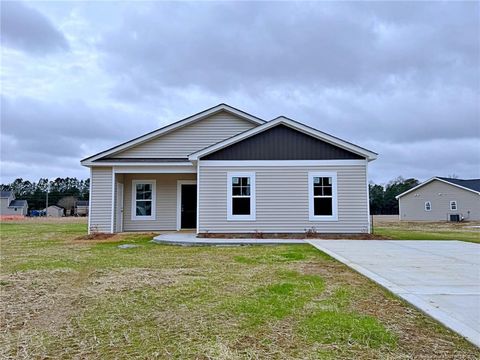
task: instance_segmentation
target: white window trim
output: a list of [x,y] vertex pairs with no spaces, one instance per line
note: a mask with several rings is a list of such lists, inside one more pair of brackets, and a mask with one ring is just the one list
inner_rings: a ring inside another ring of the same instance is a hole
[[[132,186],[131,191],[132,195],[131,216],[131,221],[141,221],[148,220],[146,221],[156,220],[156,180],[132,180]],[[136,184],[152,184],[152,214],[149,216],[136,216]]]
[[[338,221],[338,205],[337,182],[337,172],[308,172],[308,183],[309,205],[309,221]],[[314,177],[332,177],[332,215],[314,215],[314,190],[313,192]]]
[[[255,172],[227,172],[227,221],[256,221],[256,191]],[[232,212],[233,205],[232,204],[233,200],[232,193],[232,177],[250,177],[250,215],[233,215]]]
[[[458,211],[458,205],[456,200],[452,200],[451,202],[450,200],[450,211]],[[455,209],[452,208],[453,203],[455,205]]]
[[[431,201],[426,201],[424,204],[424,210],[428,212],[432,210],[432,206]],[[429,209],[427,209],[427,204],[429,204]]]

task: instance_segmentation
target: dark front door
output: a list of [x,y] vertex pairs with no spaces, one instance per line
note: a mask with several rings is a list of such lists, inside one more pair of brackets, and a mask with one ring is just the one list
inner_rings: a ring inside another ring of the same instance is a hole
[[197,189],[197,185],[183,184],[181,186],[181,228],[184,229],[196,228]]

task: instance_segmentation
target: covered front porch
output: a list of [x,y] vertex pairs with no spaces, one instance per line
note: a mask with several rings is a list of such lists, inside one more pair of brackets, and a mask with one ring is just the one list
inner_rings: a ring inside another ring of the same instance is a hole
[[112,216],[113,232],[140,231],[172,231],[184,229],[196,231],[197,225],[197,179],[196,168],[192,166],[186,167],[162,167],[113,167],[112,190],[113,197]]

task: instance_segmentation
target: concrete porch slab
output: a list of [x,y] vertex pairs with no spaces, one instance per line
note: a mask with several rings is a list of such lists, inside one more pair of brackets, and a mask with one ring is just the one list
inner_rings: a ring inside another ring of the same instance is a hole
[[210,246],[214,245],[219,246],[230,246],[253,245],[268,245],[291,244],[305,244],[306,242],[301,239],[267,239],[245,238],[240,239],[214,238],[197,238],[195,233],[191,232],[180,232],[165,233],[155,237],[151,242],[162,244],[173,244],[187,246]]

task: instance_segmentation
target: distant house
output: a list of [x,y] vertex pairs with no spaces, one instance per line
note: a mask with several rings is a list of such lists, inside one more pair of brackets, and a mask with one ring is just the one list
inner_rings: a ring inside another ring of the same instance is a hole
[[46,213],[47,217],[63,217],[64,215],[64,208],[60,207],[56,205],[51,205],[46,209]]
[[480,179],[468,179],[468,180],[439,177],[434,177],[397,196],[399,203],[399,214],[400,220],[429,221],[449,221],[472,220],[480,220]]
[[86,216],[88,215],[89,205],[89,201],[87,200],[77,200],[76,202],[75,211],[75,215],[78,216]]
[[0,191],[0,215],[5,216],[15,216],[13,215],[23,216],[27,215],[28,211],[28,204],[26,200],[17,200],[13,191]]

